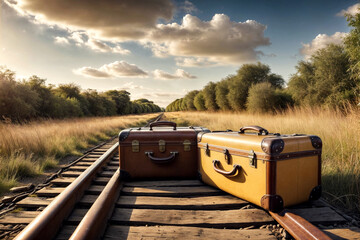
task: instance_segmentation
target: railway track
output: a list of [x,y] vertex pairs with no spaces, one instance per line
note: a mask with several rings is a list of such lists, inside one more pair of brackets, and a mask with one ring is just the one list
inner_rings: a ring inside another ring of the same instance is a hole
[[[206,185],[196,179],[176,181],[145,181],[127,182],[122,180],[122,175],[118,168],[118,150],[117,139],[93,149],[60,174],[58,178],[51,179],[44,188],[39,189],[20,201],[16,202],[11,211],[0,217],[0,238],[33,239],[140,239],[156,239],[160,238],[171,239],[200,239],[204,238],[219,239],[291,239],[293,235],[298,239],[324,239],[323,231],[333,239],[360,239],[360,229],[352,225],[348,216],[339,213],[325,202],[321,200],[296,206],[283,213],[277,214],[269,213],[249,203]],[[316,226],[322,229],[320,232],[317,228],[310,230],[311,226]],[[278,222],[286,225],[286,232]],[[303,217],[298,220],[297,216]],[[309,221],[312,225],[307,225]]]

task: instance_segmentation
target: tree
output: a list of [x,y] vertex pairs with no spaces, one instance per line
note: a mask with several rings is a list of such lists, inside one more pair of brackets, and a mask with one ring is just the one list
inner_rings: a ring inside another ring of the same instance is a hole
[[106,97],[107,96],[115,102],[116,106],[116,110],[119,115],[127,114],[129,113],[128,111],[129,107],[128,106],[130,103],[130,93],[124,90],[119,91],[117,90],[112,90],[105,92]]
[[321,105],[326,105],[332,107],[340,106],[349,101],[354,103],[356,96],[355,92],[357,87],[356,81],[351,77],[348,70],[350,66],[349,58],[343,47],[339,45],[335,45],[331,44],[315,53],[311,58],[309,62],[299,62],[297,67],[298,71],[297,74],[293,75],[290,80],[288,89],[297,104],[302,105],[316,106]]
[[225,79],[224,79],[217,83],[215,91],[216,98],[216,102],[220,109],[223,110],[231,110],[231,107],[228,100],[227,96],[229,92],[229,86],[231,79],[231,77],[230,76]]
[[278,88],[282,88],[285,82],[279,75],[274,74],[270,73],[270,66],[266,65],[259,62],[256,64],[245,64],[238,70],[236,75],[229,77],[229,91],[227,97],[228,102],[232,109],[237,110],[244,110],[246,107],[246,103],[248,95],[249,88],[253,85],[263,82],[269,82],[273,87]]
[[206,109],[211,111],[215,111],[219,109],[218,105],[216,103],[216,95],[215,91],[216,87],[216,84],[212,82],[209,82],[204,88],[202,92],[203,92],[203,96],[205,101],[205,105]]
[[77,85],[73,83],[69,83],[71,84],[60,84],[58,88],[53,91],[59,96],[66,99],[67,98],[76,98],[80,105],[80,109],[81,113],[77,114],[81,116],[86,115],[84,116],[90,115],[90,113],[88,107],[89,103],[86,100],[81,94],[81,88]]
[[201,111],[206,110],[205,104],[205,100],[203,94],[203,92],[201,91],[195,96],[194,101],[194,105],[196,109],[196,110]]
[[196,109],[194,105],[194,99],[196,95],[197,95],[199,91],[198,90],[194,90],[189,92],[184,96],[184,102],[186,106],[186,110],[193,111],[191,110],[196,110]]
[[350,60],[350,68],[351,76],[358,81],[358,83],[357,81],[358,86],[356,90],[359,91],[360,73],[360,13],[358,13],[354,15],[348,14],[346,15],[348,23],[348,25],[352,28],[347,36],[344,41],[346,50]]
[[15,80],[15,73],[8,69],[0,69],[0,116],[6,117],[19,122],[35,117],[37,112],[36,110],[38,105],[39,99],[39,95],[28,86],[20,83]]

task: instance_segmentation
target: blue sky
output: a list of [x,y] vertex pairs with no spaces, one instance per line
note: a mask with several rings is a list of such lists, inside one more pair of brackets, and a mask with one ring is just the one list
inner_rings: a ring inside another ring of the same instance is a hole
[[132,99],[145,97],[164,107],[172,101],[195,89],[200,89],[210,81],[218,81],[237,70],[242,64],[259,61],[269,65],[274,73],[280,74],[286,81],[296,72],[295,67],[298,61],[303,60],[320,48],[330,43],[339,43],[349,30],[343,11],[356,12],[358,1],[343,0],[339,1],[271,1],[267,0],[241,1],[179,1],[161,0],[145,1],[116,0],[102,1],[69,0],[55,1],[6,0],[1,2],[0,64],[9,68],[17,73],[18,77],[28,77],[34,74],[47,79],[48,84],[76,83],[84,90],[89,88],[101,91],[112,89],[124,89],[130,92]]

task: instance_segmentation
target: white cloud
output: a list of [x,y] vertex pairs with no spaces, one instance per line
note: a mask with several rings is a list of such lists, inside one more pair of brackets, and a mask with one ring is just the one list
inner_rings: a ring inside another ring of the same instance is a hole
[[211,62],[231,64],[237,64],[247,62],[255,61],[261,52],[254,50],[260,46],[265,46],[270,44],[269,39],[264,37],[265,26],[253,20],[248,20],[245,22],[232,22],[226,14],[215,14],[211,21],[202,21],[197,17],[187,14],[180,25],[176,23],[166,24],[158,24],[156,29],[151,32],[147,39],[151,43],[147,45],[152,48],[155,55],[160,56],[175,56],[205,58]]
[[127,91],[131,90],[135,90],[144,89],[144,87],[140,85],[137,85],[132,82],[128,82],[126,83],[123,85],[121,85],[123,86],[118,88],[121,90],[127,90]]
[[123,55],[127,55],[131,53],[129,50],[121,48],[118,44],[114,47],[112,47],[100,41],[93,39],[90,38],[85,44],[87,46],[91,49],[95,51],[102,52],[107,52],[118,53]]
[[343,38],[346,37],[347,33],[340,32],[336,32],[336,33],[330,36],[326,34],[318,34],[315,39],[312,40],[311,43],[306,44],[302,44],[303,46],[301,50],[300,49],[302,55],[304,55],[306,59],[308,59],[315,53],[319,50],[329,45],[330,44],[335,44],[340,45],[338,44],[343,44]]
[[140,68],[133,64],[130,64],[124,61],[117,61],[112,63],[103,65],[100,68],[84,67],[74,70],[74,73],[87,77],[101,78],[105,78],[120,77],[118,78],[127,77],[146,77],[149,75],[144,71],[140,69]]
[[356,3],[358,4],[355,4],[349,7],[345,10],[344,9],[340,11],[340,12],[335,15],[339,16],[346,16],[344,15],[349,14],[353,16],[354,16],[358,13],[360,12],[360,3]]
[[167,80],[176,79],[193,79],[197,77],[192,75],[190,73],[186,72],[182,69],[177,69],[175,73],[173,74],[168,73],[164,71],[157,69],[153,71],[153,75],[155,79]]
[[176,58],[175,58],[177,67],[178,66],[187,67],[206,67],[218,65],[216,62],[212,62],[210,61],[206,58],[196,58],[190,57],[188,58],[178,57]]
[[64,45],[68,45],[69,43],[68,39],[64,37],[60,37],[58,36],[53,39],[55,39],[55,43],[57,44]]

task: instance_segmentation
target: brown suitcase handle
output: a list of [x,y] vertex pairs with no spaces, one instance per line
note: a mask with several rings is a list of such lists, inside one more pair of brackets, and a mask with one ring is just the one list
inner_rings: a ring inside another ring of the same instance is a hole
[[237,171],[240,171],[241,167],[241,166],[237,164],[233,165],[233,169],[230,171],[226,171],[222,170],[217,167],[217,164],[221,162],[218,160],[213,160],[213,167],[215,171],[228,177],[232,177],[236,175]]
[[265,134],[263,135],[268,135],[268,131],[265,129],[259,126],[254,125],[252,126],[247,126],[240,128],[239,132],[240,134],[244,134],[246,130],[250,130],[257,131],[258,133],[258,135],[262,135],[263,132]]
[[149,128],[150,126],[150,130],[154,130],[152,128],[156,126],[173,126],[173,130],[177,130],[176,129],[177,124],[175,122],[167,121],[157,121],[159,122],[154,122],[150,123]]
[[158,158],[153,156],[153,152],[145,152],[145,153],[148,157],[151,160],[155,163],[160,164],[169,163],[175,160],[175,158],[178,153],[179,152],[170,152],[171,155],[168,157],[162,158]]

